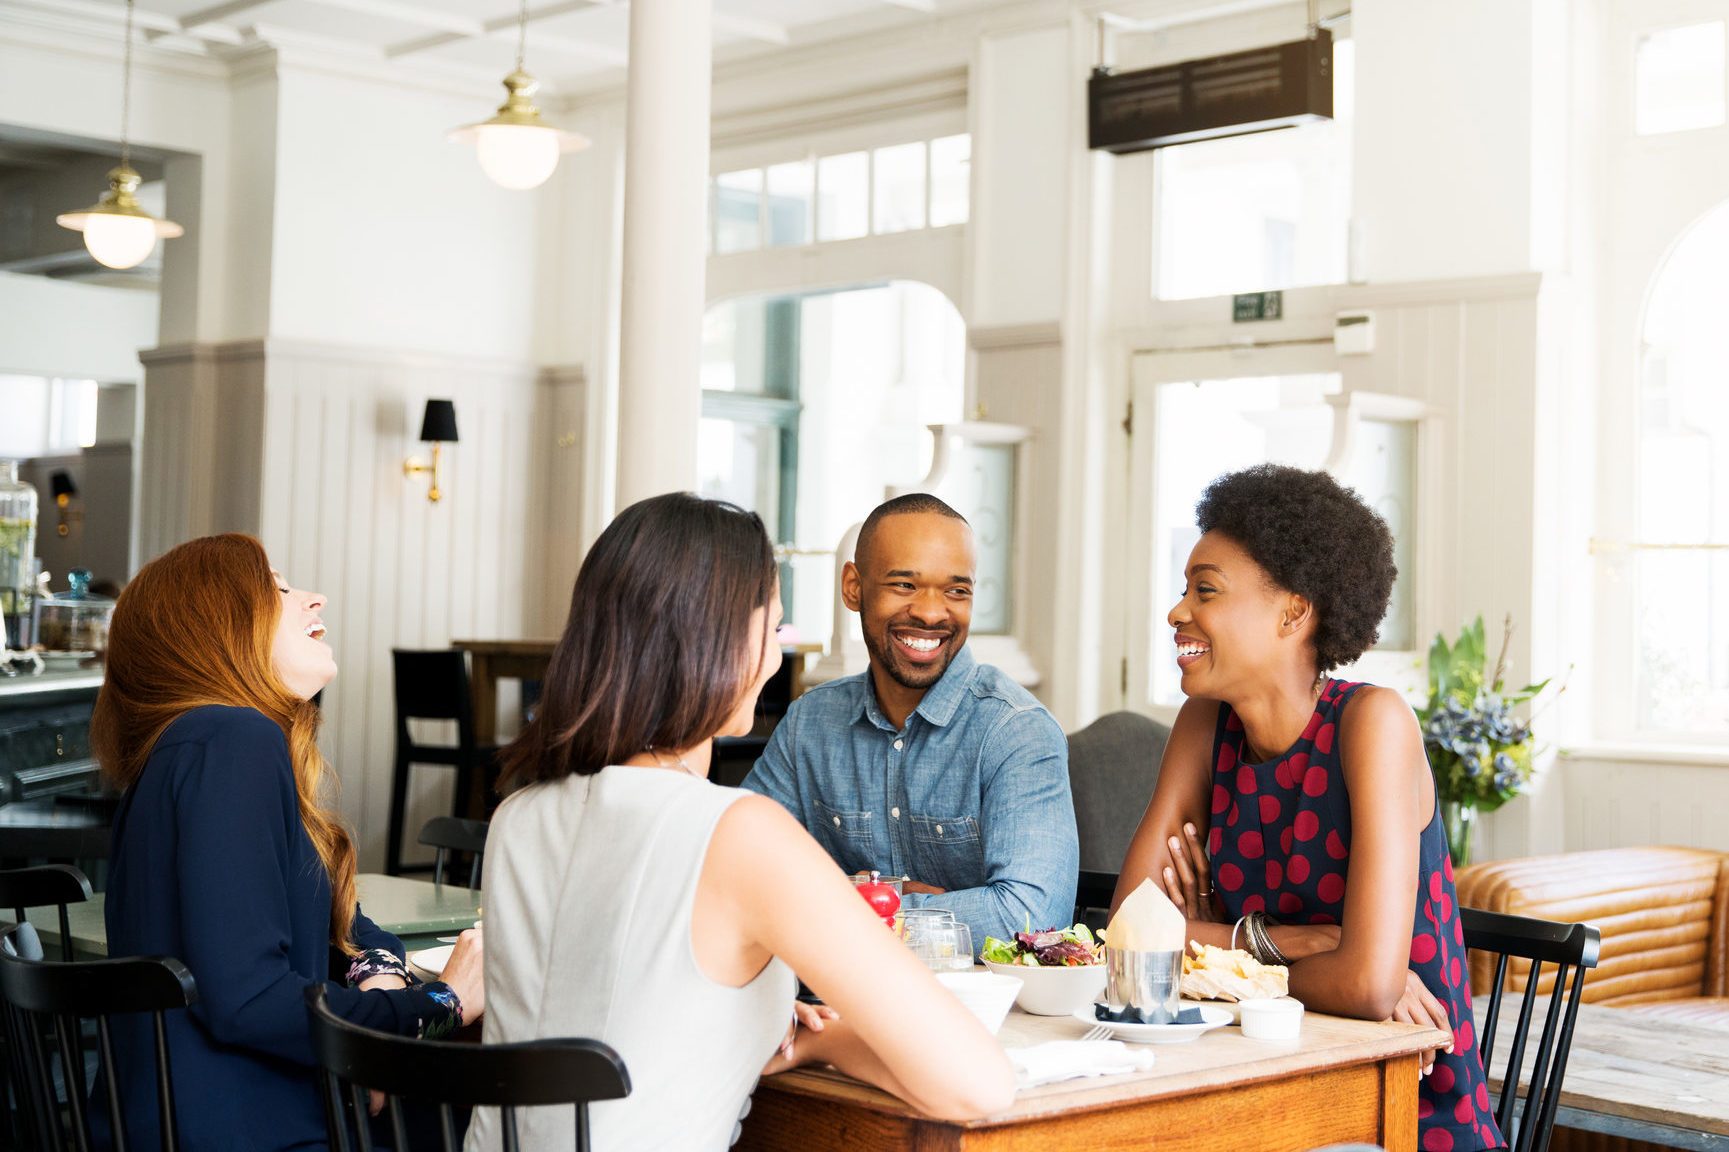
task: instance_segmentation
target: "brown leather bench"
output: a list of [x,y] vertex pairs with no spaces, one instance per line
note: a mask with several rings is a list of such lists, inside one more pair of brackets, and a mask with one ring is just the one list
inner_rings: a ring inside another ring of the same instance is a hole
[[[1494,911],[1598,926],[1602,940],[1599,966],[1587,975],[1582,995],[1585,1002],[1616,1007],[1643,1016],[1729,1030],[1729,854],[1687,848],[1653,847],[1600,850],[1490,862],[1460,869],[1455,881],[1460,904]],[[1551,1152],[1641,1152],[1661,1146],[1557,1126]],[[1472,989],[1487,989],[1493,978],[1494,957],[1471,953]],[[1508,988],[1522,991],[1528,978],[1529,963],[1514,961],[1509,964]],[[1539,989],[1553,981],[1547,973]]]
[[[1490,862],[1462,869],[1455,880],[1460,905],[1553,920],[1595,924],[1603,937],[1599,966],[1585,979],[1584,1002],[1628,1007],[1648,1016],[1729,1028],[1729,854],[1686,848],[1656,847],[1612,849]],[[1492,957],[1472,954],[1472,987],[1485,989],[1492,978]],[[1516,970],[1509,987],[1524,988],[1525,972]]]

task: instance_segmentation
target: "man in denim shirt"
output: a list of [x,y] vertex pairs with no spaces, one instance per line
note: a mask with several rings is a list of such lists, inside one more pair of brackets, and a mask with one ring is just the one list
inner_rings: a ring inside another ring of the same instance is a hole
[[990,665],[977,664],[965,646],[970,620],[975,564],[971,529],[960,515],[933,495],[917,494],[891,500],[874,510],[861,529],[853,561],[843,568],[842,595],[848,608],[860,612],[869,671],[814,687],[793,704],[743,786],[788,807],[844,870],[906,877],[904,905],[947,908],[972,929],[975,950],[988,935],[1006,938],[1015,931],[1066,925],[1073,917],[1079,848],[1068,777],[1066,738],[1056,722],[1031,694]]

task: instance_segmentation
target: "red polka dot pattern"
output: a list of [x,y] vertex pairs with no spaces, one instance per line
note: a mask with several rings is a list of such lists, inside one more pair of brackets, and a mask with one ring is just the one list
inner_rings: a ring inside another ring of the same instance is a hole
[[[1275,763],[1255,764],[1244,755],[1246,737],[1237,714],[1222,704],[1215,736],[1212,824],[1207,840],[1220,900],[1232,920],[1252,911],[1268,911],[1285,923],[1337,924],[1343,913],[1351,839],[1350,804],[1341,764],[1340,716],[1359,685],[1328,680],[1297,745]],[[1412,911],[1409,965],[1454,1021],[1454,1052],[1438,1054],[1432,1073],[1419,1083],[1418,1119],[1421,1148],[1472,1152],[1504,1146],[1489,1108],[1489,1095],[1477,1053],[1452,869],[1438,819],[1430,821],[1419,844],[1419,896]]]

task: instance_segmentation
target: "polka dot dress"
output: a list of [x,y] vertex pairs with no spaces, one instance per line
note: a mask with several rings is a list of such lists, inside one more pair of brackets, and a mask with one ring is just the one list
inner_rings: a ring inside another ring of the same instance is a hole
[[[1208,843],[1216,891],[1232,921],[1257,910],[1285,923],[1336,924],[1342,915],[1351,833],[1351,812],[1340,760],[1339,720],[1347,701],[1361,685],[1328,680],[1302,738],[1280,758],[1262,765],[1244,762],[1245,738],[1241,723],[1228,705],[1222,705],[1214,742],[1214,782]],[[1451,864],[1438,812],[1420,835],[1419,889],[1412,930],[1410,967],[1448,1012],[1456,1034],[1453,1054],[1439,1053],[1431,1074],[1419,1083],[1419,1147],[1425,1150],[1483,1150],[1503,1147],[1477,1051],[1462,923],[1458,916]]]

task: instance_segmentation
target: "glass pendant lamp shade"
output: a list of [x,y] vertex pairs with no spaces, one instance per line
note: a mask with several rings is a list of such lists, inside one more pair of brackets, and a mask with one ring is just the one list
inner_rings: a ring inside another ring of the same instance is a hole
[[82,233],[89,254],[106,267],[123,270],[135,267],[149,257],[159,238],[178,238],[185,232],[181,225],[169,220],[155,218],[145,211],[135,196],[142,177],[129,163],[130,82],[133,40],[134,0],[126,0],[121,127],[121,155],[119,165],[108,172],[109,189],[95,206],[55,217],[60,226]]
[[475,143],[481,168],[492,181],[508,189],[525,190],[537,187],[550,177],[561,153],[586,148],[590,142],[580,134],[558,130],[545,122],[531,98],[539,83],[519,67],[503,80],[509,94],[492,119],[453,131],[449,138],[452,142]]
[[60,226],[83,233],[86,246],[92,257],[108,268],[125,269],[135,267],[149,257],[159,239],[180,237],[185,230],[177,223],[152,217],[139,206],[135,195],[141,176],[125,163],[109,172],[110,189],[97,205],[82,211],[60,214],[56,220]]

